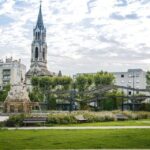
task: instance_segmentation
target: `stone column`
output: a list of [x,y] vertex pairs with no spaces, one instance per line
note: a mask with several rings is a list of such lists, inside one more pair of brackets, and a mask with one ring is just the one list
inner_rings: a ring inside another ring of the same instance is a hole
[[7,110],[6,109],[7,113],[10,113],[10,105],[7,103],[6,102]]

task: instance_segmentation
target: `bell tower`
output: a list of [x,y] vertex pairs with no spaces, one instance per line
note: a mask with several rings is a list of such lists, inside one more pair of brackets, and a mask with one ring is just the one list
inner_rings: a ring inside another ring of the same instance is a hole
[[31,48],[32,49],[31,56],[31,67],[33,67],[37,64],[44,69],[45,67],[46,69],[47,59],[47,51],[46,34],[46,28],[44,26],[42,14],[41,5],[40,6],[37,22],[35,28],[33,30],[33,40]]
[[29,71],[26,74],[26,78],[31,78],[31,76],[52,76],[55,74],[53,73],[48,71],[47,68],[47,51],[46,34],[46,28],[44,26],[42,12],[42,7],[40,3],[38,18],[37,19],[36,25],[33,30],[33,40],[31,46],[31,63]]

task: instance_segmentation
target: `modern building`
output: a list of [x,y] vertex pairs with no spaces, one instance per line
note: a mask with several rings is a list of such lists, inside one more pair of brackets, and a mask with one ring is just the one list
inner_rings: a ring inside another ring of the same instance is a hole
[[[108,72],[111,73],[115,76],[113,77],[115,77],[114,84],[120,86],[129,87],[139,89],[146,89],[147,87],[146,76],[146,72],[141,69],[128,69],[128,71],[126,72]],[[73,76],[73,78],[75,78],[80,75],[85,74],[96,74],[94,73],[79,73]],[[126,89],[125,93],[128,95],[132,95],[133,93],[133,91],[129,90],[127,91]]]
[[46,29],[43,22],[42,10],[41,5],[40,5],[38,17],[36,25],[34,29],[33,30],[33,41],[31,47],[31,63],[29,71],[26,74],[26,80],[27,84],[30,83],[30,80],[32,76],[52,76],[55,74],[52,72],[48,71],[47,66],[47,51],[46,34]]
[[[115,82],[114,84],[116,85],[128,87],[139,89],[145,89],[147,88],[146,77],[146,72],[141,69],[128,69],[128,71],[126,72],[113,72],[113,74],[115,78]],[[137,90],[137,92],[133,91],[129,90],[124,90],[124,93],[128,95],[133,95],[133,93],[134,92],[135,92],[134,94],[139,94]]]
[[[146,72],[141,69],[128,69],[127,72],[111,72],[114,76],[115,77],[114,84],[115,85],[121,86],[128,87],[136,89],[147,89],[146,74]],[[150,93],[148,92],[140,92],[135,90],[131,90],[126,88],[121,88],[118,90],[123,91],[123,92],[125,96],[129,96],[127,97],[129,98],[123,99],[123,105],[124,109],[135,110],[139,110],[139,109],[141,106],[140,98],[137,102],[134,98],[134,96],[139,95],[143,95],[150,96]],[[75,78],[80,75],[85,74],[96,74],[94,73],[79,73],[73,76]],[[148,98],[147,98],[144,100],[143,101],[141,97],[142,103],[150,103],[150,99]],[[94,102],[91,106],[95,106]]]
[[6,60],[5,61],[1,60],[0,63],[0,89],[2,89],[2,87],[10,83],[12,85],[16,84],[21,82],[21,80],[25,80],[26,66],[22,64],[20,59],[18,60],[13,60],[12,56],[11,58],[6,58]]

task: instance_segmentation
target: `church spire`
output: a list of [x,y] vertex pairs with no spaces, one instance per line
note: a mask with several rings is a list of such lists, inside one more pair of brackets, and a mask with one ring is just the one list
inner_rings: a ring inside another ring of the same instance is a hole
[[44,29],[44,26],[42,12],[42,7],[41,9],[42,5],[41,7],[41,2],[40,0],[40,5],[38,17],[37,21],[36,28],[38,27],[40,29]]

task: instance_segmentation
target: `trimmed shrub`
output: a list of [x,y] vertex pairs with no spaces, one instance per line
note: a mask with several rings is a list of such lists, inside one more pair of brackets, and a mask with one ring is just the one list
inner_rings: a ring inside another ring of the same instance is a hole
[[88,112],[83,115],[87,120],[89,122],[101,122],[110,121],[114,121],[115,119],[115,115],[111,112],[94,112],[96,113],[92,112]]
[[150,112],[144,112],[140,111],[136,112],[128,111],[122,111],[124,112],[119,112],[121,113],[128,117],[130,120],[135,120],[142,119],[146,119],[150,118]]
[[84,115],[83,116],[87,121],[88,122],[99,122],[110,121],[114,121],[115,119],[115,115],[111,112],[93,112],[84,111],[80,112],[76,112],[68,113],[64,113],[58,114],[60,113],[50,114],[48,116],[48,124],[70,124],[77,123],[76,116],[80,115]]
[[8,120],[6,121],[5,122],[5,126],[10,127],[24,126],[23,125],[23,121],[25,117],[25,115],[24,114],[20,114],[18,115],[14,115],[10,116]]
[[[141,112],[121,111],[112,111],[114,112],[108,111],[99,112],[81,111],[77,111],[73,112],[70,112],[72,113],[66,112],[56,112],[52,113],[52,112],[48,114],[30,114],[26,115],[22,114],[18,115],[14,115],[10,116],[10,118],[6,121],[4,123],[0,123],[0,127],[3,126],[1,127],[5,126],[10,127],[23,126],[23,120],[27,117],[44,117],[41,115],[43,115],[48,118],[47,120],[47,124],[73,124],[77,123],[77,121],[76,116],[81,115],[88,121],[85,121],[89,123],[92,122],[102,122],[115,121],[116,119],[116,114],[122,114],[128,117],[129,120],[145,119],[150,118],[150,112]],[[35,126],[39,126],[41,124],[34,124]]]
[[48,117],[48,123],[53,124],[66,124],[77,123],[77,122],[73,115],[68,113],[64,113],[66,114],[49,114]]

